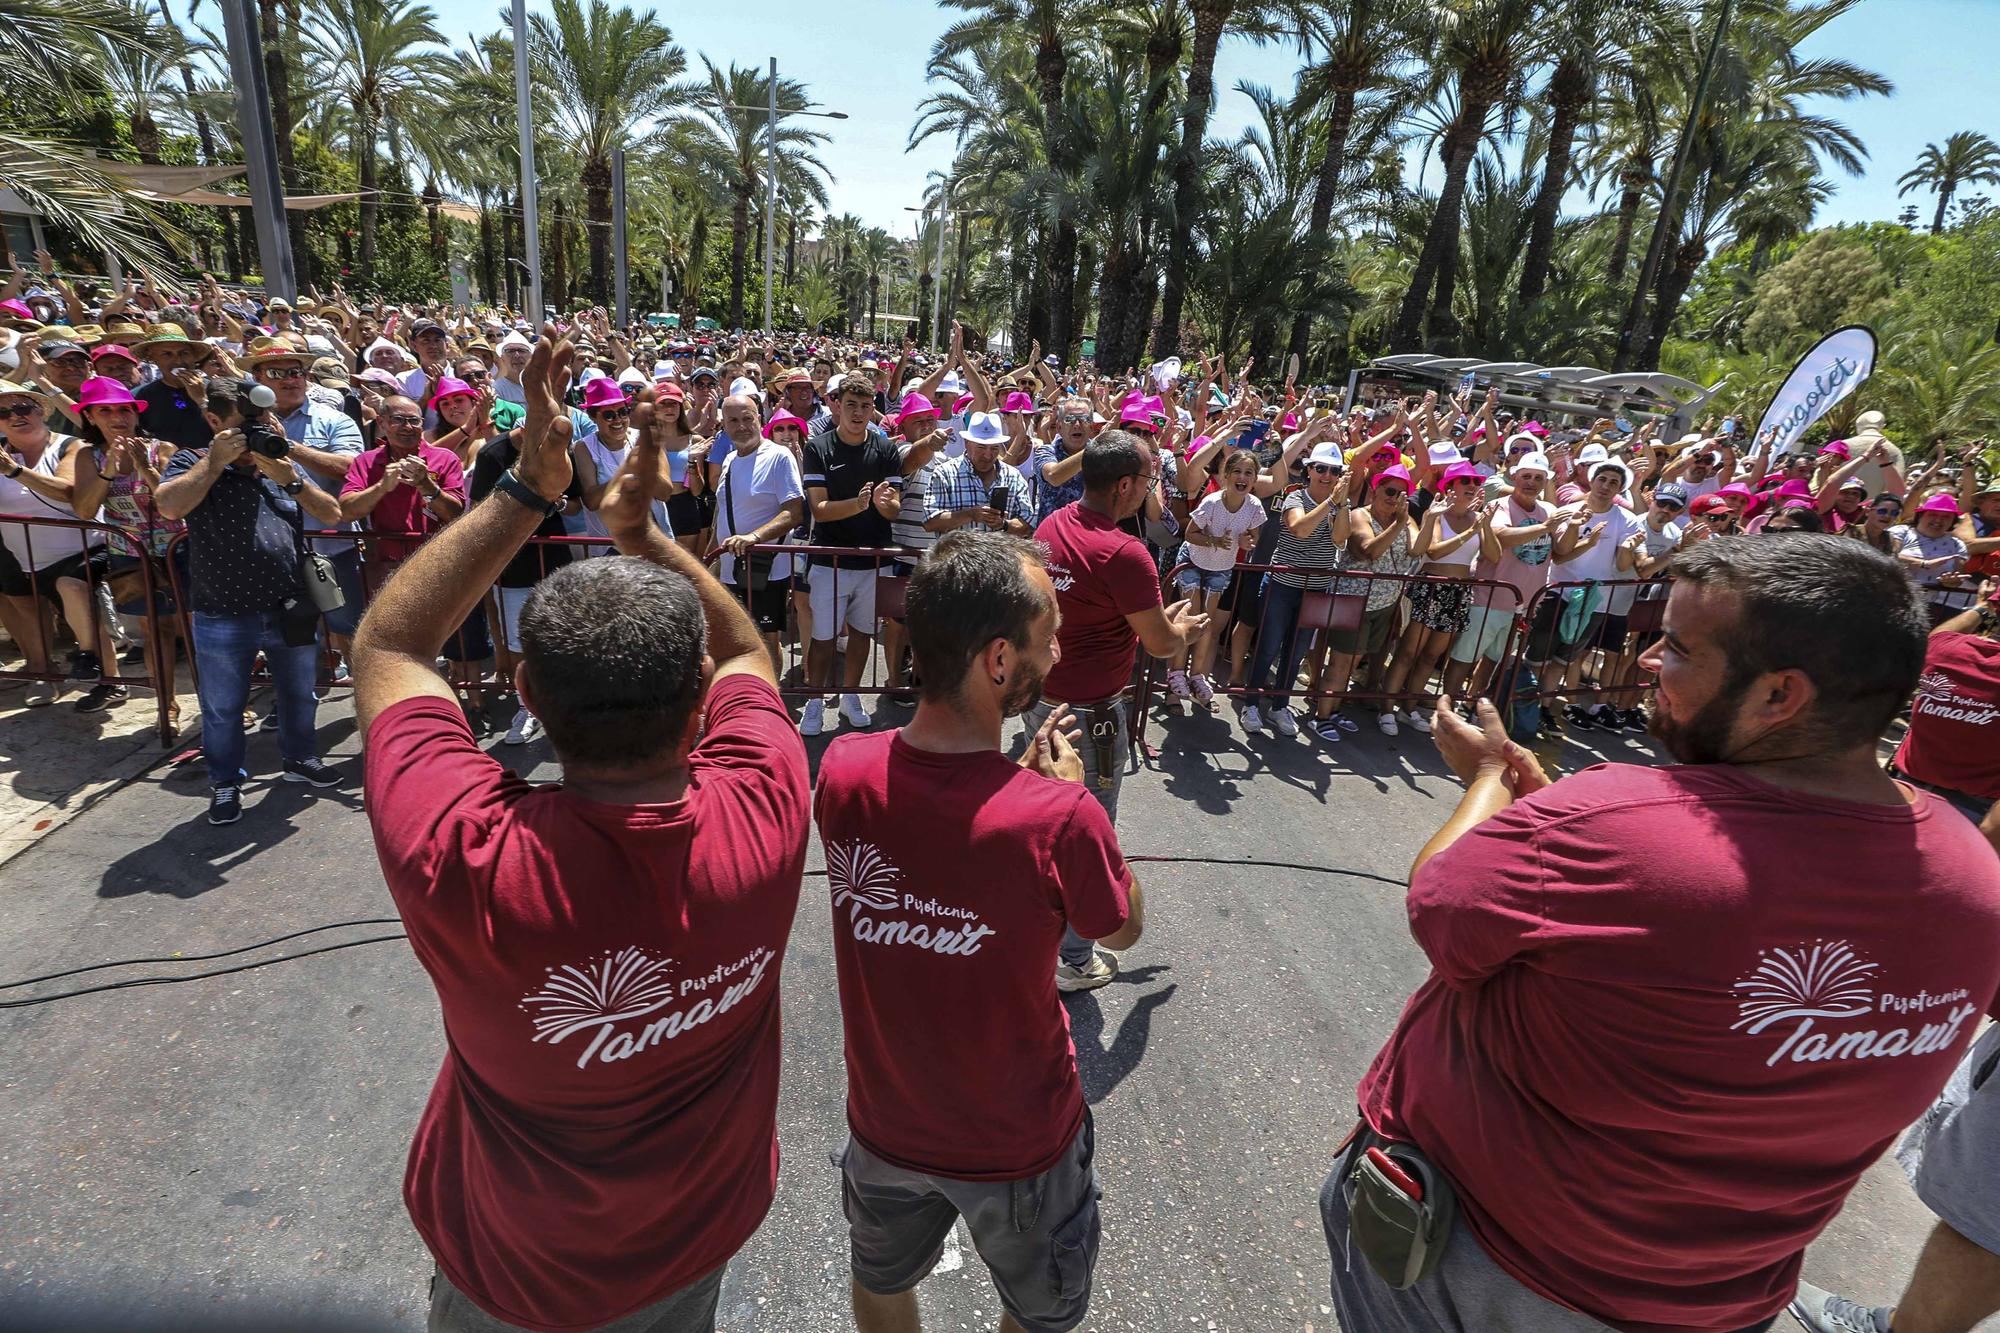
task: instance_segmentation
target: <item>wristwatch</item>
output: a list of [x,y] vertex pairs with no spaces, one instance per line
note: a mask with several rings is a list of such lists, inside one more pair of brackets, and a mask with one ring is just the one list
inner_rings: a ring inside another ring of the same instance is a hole
[[546,500],[521,479],[512,467],[503,472],[495,485],[495,492],[505,494],[524,506],[551,516],[561,513],[565,505],[561,497],[554,501]]
[[305,487],[305,483],[301,479],[282,484],[282,489],[285,494],[295,496],[301,493]]

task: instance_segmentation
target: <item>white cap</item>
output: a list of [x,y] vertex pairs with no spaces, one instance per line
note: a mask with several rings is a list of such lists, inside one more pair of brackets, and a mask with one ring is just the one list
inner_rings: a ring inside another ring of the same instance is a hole
[[1306,461],[1308,465],[1334,465],[1336,469],[1344,471],[1346,466],[1345,459],[1340,447],[1335,442],[1327,441],[1314,446]]
[[597,378],[607,378],[605,372],[594,366],[583,369],[577,377],[578,384],[586,384]]
[[1546,477],[1551,471],[1550,459],[1546,453],[1536,451],[1525,455],[1515,461],[1509,471],[1510,476],[1526,471],[1538,471]]
[[1435,466],[1447,466],[1462,460],[1462,455],[1458,447],[1448,442],[1440,441],[1430,445],[1428,449],[1429,462]]
[[630,384],[643,386],[646,382],[646,376],[635,367],[628,367],[617,375],[616,382],[621,385]]
[[671,359],[664,359],[655,362],[653,369],[653,375],[656,380],[672,377],[675,373],[676,365],[675,361]]
[[1008,437],[1007,430],[999,415],[989,412],[968,413],[967,425],[962,434],[964,439],[974,442],[992,444],[1004,442]]
[[752,379],[746,376],[739,376],[731,382],[728,392],[730,396],[745,395],[756,397],[761,397],[761,391],[759,385]]
[[496,351],[504,351],[511,347],[519,347],[525,349],[532,350],[533,343],[517,329],[508,333],[496,346]]
[[1609,454],[1606,448],[1601,444],[1593,443],[1584,447],[1577,455],[1576,462],[1586,468],[1609,459]]

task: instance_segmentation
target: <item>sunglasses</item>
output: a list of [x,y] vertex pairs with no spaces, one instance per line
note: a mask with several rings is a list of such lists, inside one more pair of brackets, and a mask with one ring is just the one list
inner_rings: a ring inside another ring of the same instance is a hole
[[1655,507],[1670,513],[1682,512],[1685,506],[1677,502],[1666,500],[1654,500]]
[[1309,471],[1317,474],[1336,475],[1343,471],[1343,468],[1331,464],[1317,463],[1309,465]]
[[32,402],[16,402],[0,408],[0,414],[10,418],[28,418],[39,410],[39,405]]
[[629,418],[632,414],[632,409],[628,407],[601,408],[597,414],[602,420],[623,420]]
[[1879,517],[1887,518],[1900,516],[1901,510],[1900,506],[1875,506],[1872,510],[1873,514]]
[[490,372],[483,369],[469,370],[463,373],[463,378],[469,383],[485,381],[490,378]]
[[1391,487],[1378,488],[1378,493],[1385,498],[1393,500],[1402,498],[1406,492],[1401,488]]
[[302,369],[295,367],[266,367],[259,371],[259,377],[268,381],[286,382],[303,378],[305,373]]
[[421,428],[424,418],[420,415],[399,414],[390,416],[387,419],[391,424],[407,428],[416,427]]
[[1058,419],[1064,424],[1083,424],[1089,422],[1090,418],[1088,415],[1076,414],[1061,414]]

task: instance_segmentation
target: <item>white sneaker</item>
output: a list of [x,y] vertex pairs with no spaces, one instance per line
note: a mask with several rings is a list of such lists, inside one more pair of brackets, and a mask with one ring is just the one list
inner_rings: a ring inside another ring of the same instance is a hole
[[542,725],[537,717],[523,707],[514,715],[509,729],[503,740],[503,744],[517,746],[529,743],[538,737],[542,731]]
[[1119,970],[1104,953],[1093,950],[1090,960],[1081,967],[1059,961],[1056,970],[1056,983],[1059,991],[1066,993],[1098,989],[1114,980]]
[[1429,734],[1433,730],[1431,721],[1420,711],[1413,709],[1406,709],[1402,714],[1402,721],[1418,732],[1424,734]]
[[1280,706],[1270,714],[1270,722],[1279,736],[1289,738],[1298,735],[1298,729],[1295,718],[1288,707]]
[[1384,711],[1378,715],[1378,726],[1384,735],[1392,737],[1397,736],[1399,731],[1396,714],[1392,711]]
[[1254,704],[1248,704],[1243,710],[1241,716],[1241,723],[1246,733],[1259,733],[1263,730],[1264,722],[1258,706]]
[[816,736],[822,732],[824,725],[824,703],[822,699],[814,698],[806,702],[799,725],[800,734],[807,737]]
[[839,713],[848,724],[857,729],[867,729],[872,724],[872,718],[864,708],[858,695],[844,692],[839,699]]

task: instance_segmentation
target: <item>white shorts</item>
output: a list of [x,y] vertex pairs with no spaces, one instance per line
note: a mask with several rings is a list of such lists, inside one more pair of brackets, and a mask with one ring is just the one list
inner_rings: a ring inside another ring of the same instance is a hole
[[836,568],[814,565],[808,575],[813,639],[823,642],[836,639],[842,621],[854,633],[872,635],[875,631],[876,581],[878,574],[876,568]]
[[520,617],[526,601],[535,588],[531,586],[518,588],[495,586],[496,608],[499,620],[498,637],[509,651],[518,654],[523,651],[520,640]]
[[1455,638],[1450,651],[1450,660],[1465,665],[1474,664],[1482,657],[1498,662],[1503,656],[1515,618],[1513,611],[1493,607],[1475,606],[1471,610],[1471,618]]

